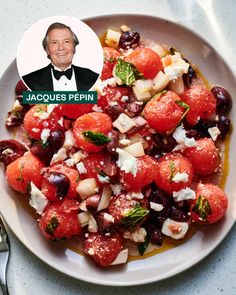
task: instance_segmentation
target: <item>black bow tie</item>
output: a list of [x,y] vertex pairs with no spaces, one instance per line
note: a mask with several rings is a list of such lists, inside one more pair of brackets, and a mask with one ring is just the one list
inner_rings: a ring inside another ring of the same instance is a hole
[[53,67],[53,73],[55,78],[58,80],[64,75],[70,80],[72,76],[72,68],[70,68],[65,71],[61,71],[55,70]]

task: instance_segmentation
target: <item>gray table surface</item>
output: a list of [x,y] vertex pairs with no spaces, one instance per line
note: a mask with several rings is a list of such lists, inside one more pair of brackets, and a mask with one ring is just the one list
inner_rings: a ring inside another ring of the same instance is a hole
[[[0,0],[0,77],[15,56],[18,44],[22,35],[33,23],[47,16],[60,15],[66,15],[80,18],[111,13],[138,13],[158,16],[184,24],[198,33],[212,44],[224,57],[230,63],[231,67],[236,75],[236,60],[234,54],[236,50],[236,1],[204,0],[166,0],[160,1],[156,0],[121,0],[117,1],[101,0],[69,0],[63,1],[35,0]],[[11,244],[11,257],[8,272],[8,282],[10,294],[14,295],[79,294],[118,294],[132,294],[136,295],[147,294],[189,294],[193,295],[200,294],[224,294],[231,295],[236,294],[236,226],[234,226],[228,235],[215,251],[202,261],[188,270],[182,273],[164,281],[141,286],[121,288],[94,285],[71,278],[53,269],[40,260],[25,248],[13,233],[9,231]]]

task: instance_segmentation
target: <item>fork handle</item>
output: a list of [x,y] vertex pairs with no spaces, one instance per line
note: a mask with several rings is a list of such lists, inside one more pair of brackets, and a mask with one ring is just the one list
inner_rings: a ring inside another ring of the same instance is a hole
[[3,284],[5,285],[1,284],[0,295],[9,295],[9,293],[7,285]]

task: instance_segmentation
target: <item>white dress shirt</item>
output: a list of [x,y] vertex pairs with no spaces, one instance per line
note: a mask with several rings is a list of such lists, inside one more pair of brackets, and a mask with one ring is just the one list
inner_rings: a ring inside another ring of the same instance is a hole
[[[51,69],[52,78],[53,82],[53,87],[54,91],[77,91],[77,87],[74,70],[72,68],[72,76],[70,80],[64,75],[59,78],[61,79],[57,80],[54,76],[53,71],[53,69]],[[62,70],[55,66],[54,65],[54,69],[60,71]],[[64,70],[65,71],[71,67],[69,67]]]

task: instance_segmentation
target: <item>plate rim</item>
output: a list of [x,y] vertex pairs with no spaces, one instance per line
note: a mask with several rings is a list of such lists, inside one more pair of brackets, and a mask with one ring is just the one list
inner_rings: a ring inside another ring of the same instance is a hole
[[[36,253],[29,243],[24,239],[20,238],[11,225],[7,223],[4,213],[0,207],[0,211],[7,225],[11,230],[20,242],[32,253],[42,261],[54,269],[75,279],[78,279],[90,283],[106,286],[116,286],[121,287],[142,285],[161,281],[170,278],[187,270],[195,265],[200,262],[217,248],[222,242],[232,229],[235,223],[235,220],[232,221],[230,225],[227,226],[227,229],[224,234],[219,237],[216,242],[199,256],[191,261],[191,263],[188,261],[183,264],[179,267],[173,270],[161,275],[152,276],[150,279],[138,280],[130,282],[118,282],[107,280],[102,280],[80,274],[77,276],[71,271],[67,269],[64,269],[57,264],[51,261],[50,262],[44,259],[43,255]],[[185,26],[184,25],[172,20],[150,14],[134,13],[108,13],[106,14],[96,15],[83,18],[79,19],[85,22],[92,21],[95,19],[102,19],[105,17],[133,17],[151,18],[159,21],[166,22],[185,30],[194,35],[204,43],[216,53],[218,58],[227,66],[227,69],[231,74],[235,81],[236,86],[236,75],[230,66],[228,61],[219,53],[218,49],[213,47],[209,42],[196,31]],[[14,58],[3,72],[0,78],[1,81],[7,72],[13,67],[16,62],[16,58]]]

